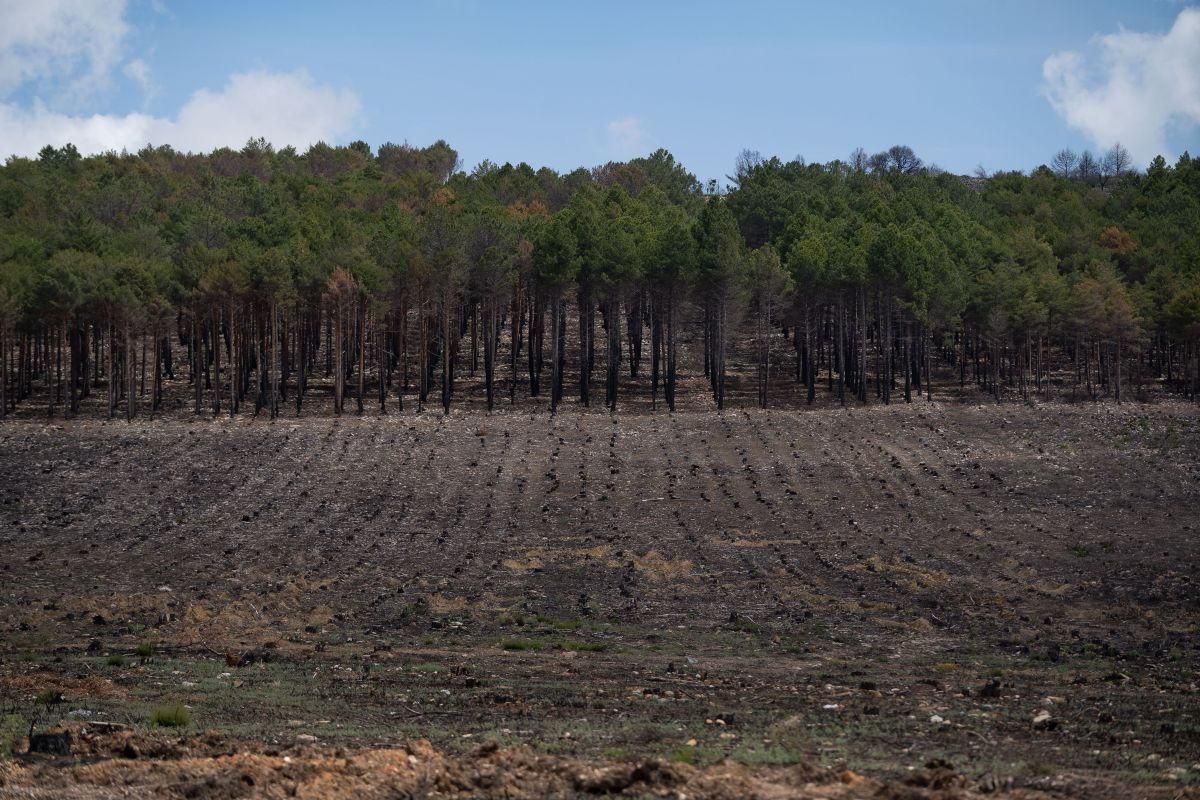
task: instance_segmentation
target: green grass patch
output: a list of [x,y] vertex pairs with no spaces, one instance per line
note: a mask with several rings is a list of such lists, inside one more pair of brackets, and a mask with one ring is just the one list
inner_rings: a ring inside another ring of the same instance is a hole
[[29,728],[29,721],[16,714],[0,715],[0,758],[7,758],[12,756],[13,749],[18,739],[26,735]]
[[176,728],[185,727],[191,724],[192,718],[190,711],[184,706],[180,704],[169,704],[154,708],[149,717],[149,722],[152,726]]
[[696,759],[695,748],[689,747],[685,747],[675,751],[670,755],[670,760],[677,763],[694,764]]
[[539,640],[525,639],[503,639],[499,644],[502,649],[512,651],[537,651],[542,649],[542,644]]
[[779,744],[746,744],[737,748],[732,755],[733,759],[749,766],[791,766],[804,761],[803,755],[798,751],[787,746]]

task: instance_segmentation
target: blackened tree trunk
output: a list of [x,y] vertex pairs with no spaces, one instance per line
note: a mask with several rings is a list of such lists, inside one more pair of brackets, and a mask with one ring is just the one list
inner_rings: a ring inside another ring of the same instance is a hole
[[630,379],[637,379],[642,358],[643,328],[645,313],[645,291],[639,288],[627,311],[628,319],[628,331],[630,347]]
[[660,377],[660,351],[662,343],[661,298],[660,293],[656,292],[650,296],[649,308],[651,335],[651,366],[652,408],[657,408],[657,402]]
[[136,364],[135,349],[130,322],[127,316],[125,323],[125,360],[126,398],[126,413],[127,421],[132,421],[136,411]]
[[357,410],[360,415],[364,410],[365,383],[366,377],[366,365],[365,358],[368,320],[365,306],[366,301],[364,297],[356,305],[356,310],[358,334],[358,369],[356,399]]
[[521,282],[517,282],[512,298],[510,344],[510,374],[511,380],[509,390],[510,405],[515,403],[515,397],[518,380],[518,364],[520,356],[522,337],[522,329],[525,311],[524,295]]
[[591,345],[592,328],[591,309],[593,302],[590,288],[586,284],[579,289],[578,307],[580,342],[580,381],[579,385],[580,399],[585,407],[590,405],[591,362],[589,356]]
[[530,382],[530,396],[537,397],[540,393],[540,379],[544,357],[545,310],[546,298],[541,292],[534,292],[530,310],[530,325],[528,335],[527,357]]
[[336,305],[336,313],[331,321],[334,335],[334,343],[333,347],[334,355],[334,390],[335,412],[339,416],[342,412],[346,374],[344,366],[344,331],[346,312],[344,298],[340,295],[335,299]]
[[607,362],[606,403],[611,411],[616,411],[621,354],[621,335],[620,296],[616,290],[610,290],[607,299],[606,324],[607,328]]
[[903,350],[904,374],[904,398],[906,403],[911,403],[912,371],[912,359],[910,354],[911,344],[911,322],[907,320],[904,323]]
[[489,296],[485,302],[482,322],[484,327],[483,334],[485,385],[485,389],[487,409],[489,413],[494,409],[494,403],[495,361],[497,353],[497,347],[501,326],[499,310],[499,301],[493,296]]
[[563,360],[561,356],[562,344],[562,300],[557,290],[551,295],[552,311],[552,349],[553,353],[551,399],[551,412],[555,414],[562,397],[562,378]]

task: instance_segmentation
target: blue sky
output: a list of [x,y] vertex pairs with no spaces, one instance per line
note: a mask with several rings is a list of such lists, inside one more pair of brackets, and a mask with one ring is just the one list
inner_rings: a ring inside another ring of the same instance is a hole
[[[312,140],[427,143],[443,137],[459,150],[467,169],[484,158],[571,169],[667,148],[702,179],[728,174],[740,149],[819,161],[845,157],[857,145],[871,151],[906,142],[925,158],[955,172],[1033,168],[1062,146],[1099,148],[1121,137],[1140,161],[1152,150],[1200,149],[1200,12],[1167,0],[1052,2],[1021,0],[840,3],[762,2],[484,2],[473,0],[359,3],[135,2],[92,13],[63,8],[55,19],[10,25],[26,32],[0,42],[0,156],[29,149],[35,139],[73,134],[92,150],[119,144],[133,149],[140,135],[188,149],[206,149],[221,140],[238,147],[249,129],[303,146]],[[0,0],[0,29],[17,19],[19,0]],[[13,59],[34,61],[13,75]]]

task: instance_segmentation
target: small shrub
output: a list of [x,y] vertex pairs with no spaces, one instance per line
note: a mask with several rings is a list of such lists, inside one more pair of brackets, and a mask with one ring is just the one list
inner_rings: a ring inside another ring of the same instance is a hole
[[146,661],[155,655],[155,647],[150,643],[144,642],[137,645],[135,652],[137,656]]
[[535,640],[517,639],[506,639],[501,641],[500,645],[504,650],[517,651],[533,651],[540,650],[542,646],[540,642]]
[[107,657],[107,665],[114,667],[124,667],[126,662],[124,656],[121,654],[113,654]]
[[157,707],[150,714],[149,721],[151,725],[162,727],[187,727],[192,720],[190,711],[184,706],[180,704],[171,704]]
[[414,602],[407,604],[400,609],[399,616],[402,621],[411,621],[428,615],[430,609],[427,601],[422,598]]
[[689,747],[677,750],[671,757],[671,760],[678,763],[693,764],[695,763],[696,755],[694,748]]
[[13,749],[19,738],[25,735],[28,722],[23,717],[13,714],[0,715],[0,759],[11,757],[13,753]]

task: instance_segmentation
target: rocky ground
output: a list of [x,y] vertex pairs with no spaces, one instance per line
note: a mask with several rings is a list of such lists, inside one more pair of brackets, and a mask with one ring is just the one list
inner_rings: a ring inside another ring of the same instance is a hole
[[[0,797],[478,796],[865,797],[1200,797],[1200,547],[1200,413],[1188,404],[990,406],[920,402],[912,405],[812,411],[568,411],[553,417],[520,405],[491,415],[464,412],[248,420],[11,421],[0,426],[0,747]],[[150,724],[154,710],[177,703],[187,710],[179,728]]]

